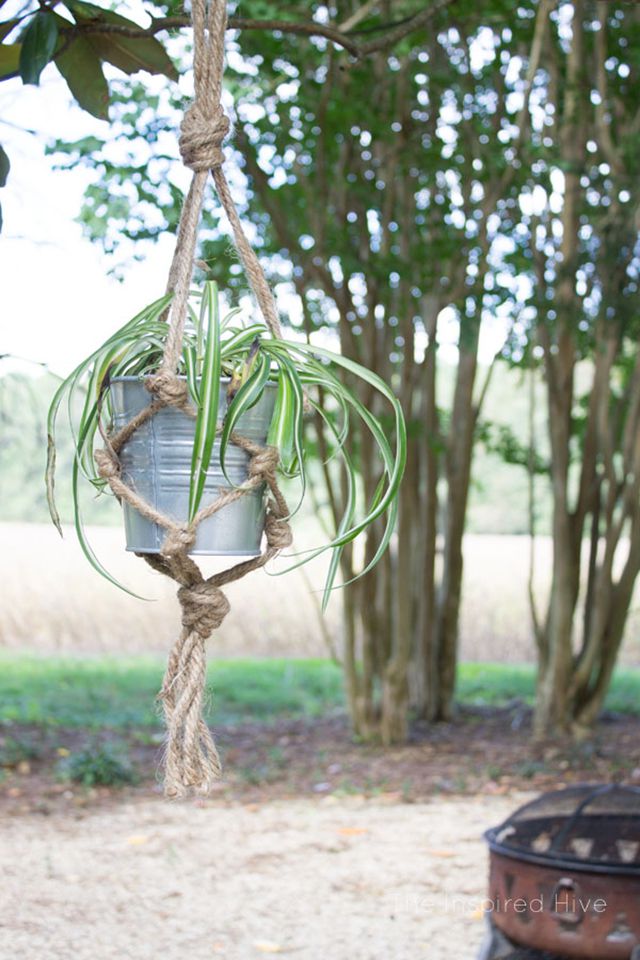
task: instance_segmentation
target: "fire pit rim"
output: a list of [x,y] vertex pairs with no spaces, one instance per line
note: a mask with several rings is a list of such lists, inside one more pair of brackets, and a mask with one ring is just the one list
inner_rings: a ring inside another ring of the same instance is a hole
[[[599,784],[579,783],[540,795],[519,808],[502,823],[485,831],[483,836],[491,852],[524,862],[584,873],[639,877],[640,873],[640,863],[620,863],[580,857],[564,851],[551,850],[539,852],[520,846],[509,844],[508,839],[497,839],[504,830],[521,822],[520,815],[539,804],[543,796],[547,802],[556,796],[565,795],[571,791],[577,793],[589,791],[582,804],[577,805],[580,811],[587,808],[592,799],[619,790],[637,795],[640,807],[640,788],[625,784]],[[607,819],[613,819],[617,814],[606,814]],[[568,820],[575,815],[575,811],[566,815]],[[539,817],[541,821],[552,818]]]

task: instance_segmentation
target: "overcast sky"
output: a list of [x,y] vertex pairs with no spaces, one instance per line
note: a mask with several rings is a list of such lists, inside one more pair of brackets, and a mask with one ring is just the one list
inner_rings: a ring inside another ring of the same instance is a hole
[[[6,187],[0,191],[4,222],[0,243],[0,280],[2,288],[2,311],[0,321],[0,350],[50,364],[57,373],[65,373],[103,339],[144,305],[163,293],[172,246],[170,238],[153,249],[145,262],[132,265],[123,284],[108,278],[108,263],[99,249],[82,237],[80,226],[75,222],[87,176],[86,171],[53,171],[51,158],[43,154],[47,139],[57,135],[75,139],[106,127],[75,106],[64,82],[52,65],[44,70],[40,87],[23,86],[18,79],[0,85],[0,141],[11,159],[11,173]],[[36,137],[24,131],[29,129],[37,131]]]

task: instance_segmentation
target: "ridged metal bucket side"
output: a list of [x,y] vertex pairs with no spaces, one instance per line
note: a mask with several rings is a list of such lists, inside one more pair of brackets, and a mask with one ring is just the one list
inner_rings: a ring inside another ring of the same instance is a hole
[[[133,437],[123,448],[120,455],[123,479],[150,504],[163,514],[179,522],[187,522],[191,463],[195,428],[194,420],[179,410],[168,407],[160,410],[134,433]],[[199,525],[193,554],[253,556],[259,554],[265,514],[265,492],[263,486],[230,504]],[[115,430],[120,429],[150,403],[150,396],[142,380],[136,377],[119,377],[112,380],[110,390]],[[159,553],[166,534],[162,527],[148,521],[127,503],[123,504],[127,550],[140,553]],[[265,443],[275,404],[275,384],[269,384],[259,402],[240,418],[237,429],[240,434],[261,444]],[[228,489],[229,485],[219,465],[219,440],[216,440],[201,502],[201,508],[214,501],[222,488]],[[236,485],[247,479],[248,454],[233,445],[229,445],[225,461],[228,475]],[[219,411],[225,411],[227,381],[220,381]]]

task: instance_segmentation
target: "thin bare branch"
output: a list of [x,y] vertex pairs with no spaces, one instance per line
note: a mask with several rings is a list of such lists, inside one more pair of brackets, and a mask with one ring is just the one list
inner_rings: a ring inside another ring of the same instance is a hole
[[[313,37],[323,37],[337,44],[355,57],[360,56],[358,45],[337,29],[330,26],[313,22],[300,22],[276,20],[257,20],[231,16],[228,21],[228,29],[255,30],[266,32],[276,32]],[[73,34],[94,35],[115,34],[135,39],[154,36],[161,32],[185,28],[191,25],[190,19],[187,15],[162,18],[155,18],[148,27],[129,27],[119,24],[91,21],[73,25],[61,32]]]
[[437,0],[432,5],[421,10],[412,17],[406,19],[402,24],[391,30],[379,39],[360,46],[357,54],[360,58],[382,50],[389,49],[407,36],[428,24],[441,11],[454,4],[457,0]]
[[360,23],[376,8],[381,0],[368,0],[364,4],[339,25],[339,30],[343,33],[347,33]]
[[[423,9],[369,43],[359,43],[352,39],[346,31],[344,25],[336,26],[314,22],[298,22],[286,20],[270,19],[263,20],[240,17],[229,17],[227,29],[258,31],[299,35],[307,37],[321,37],[339,46],[356,59],[361,59],[375,53],[389,49],[407,36],[426,25],[442,10],[453,4],[456,0],[437,0],[430,7]],[[60,32],[72,37],[76,35],[105,35],[114,34],[134,39],[154,36],[164,31],[177,30],[190,26],[190,18],[185,15],[153,19],[148,27],[130,27],[120,24],[91,21],[71,25]]]

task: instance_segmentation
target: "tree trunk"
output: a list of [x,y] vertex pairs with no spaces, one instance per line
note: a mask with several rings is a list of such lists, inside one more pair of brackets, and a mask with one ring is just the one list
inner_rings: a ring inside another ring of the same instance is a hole
[[439,720],[449,720],[452,714],[456,675],[458,631],[462,591],[463,565],[463,539],[471,474],[472,453],[477,414],[473,399],[477,365],[477,353],[479,338],[479,323],[474,323],[471,330],[463,331],[459,339],[459,357],[452,413],[452,428],[449,433],[446,463],[447,490],[444,537],[443,572],[441,582],[436,626],[438,675],[439,681],[436,700],[432,707],[432,718]]

